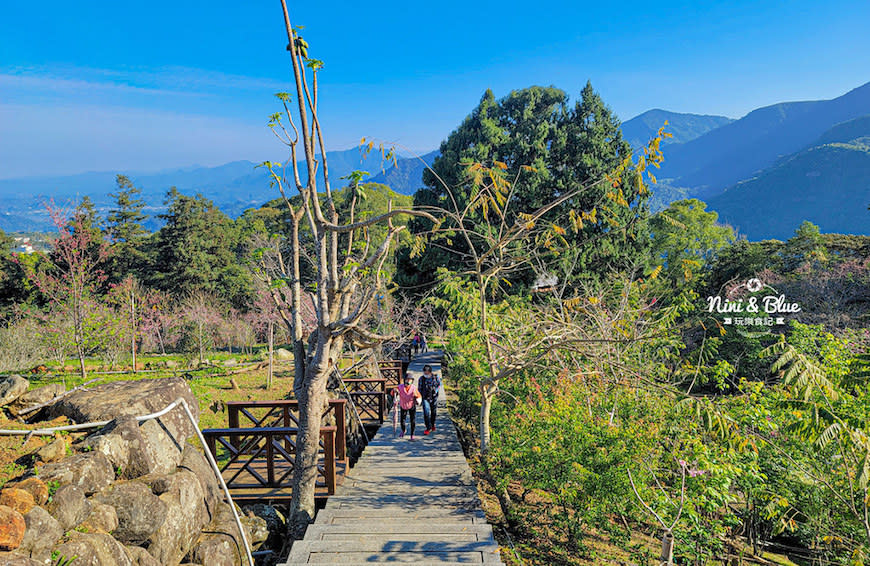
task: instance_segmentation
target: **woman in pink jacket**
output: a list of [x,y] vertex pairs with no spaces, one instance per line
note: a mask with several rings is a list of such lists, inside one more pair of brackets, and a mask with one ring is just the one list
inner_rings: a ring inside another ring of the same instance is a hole
[[404,384],[400,384],[397,388],[398,401],[401,414],[400,418],[401,422],[401,432],[400,437],[403,437],[406,429],[405,422],[406,415],[409,415],[410,425],[410,440],[414,440],[414,436],[416,425],[416,405],[421,402],[421,394],[414,385],[412,376],[406,375],[404,380]]

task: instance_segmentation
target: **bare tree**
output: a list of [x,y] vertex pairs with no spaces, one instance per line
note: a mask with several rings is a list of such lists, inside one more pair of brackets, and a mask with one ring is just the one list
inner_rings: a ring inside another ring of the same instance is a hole
[[[290,334],[295,363],[294,394],[299,403],[299,429],[293,483],[291,528],[296,535],[315,515],[314,497],[322,410],[326,402],[326,387],[332,366],[342,351],[346,341],[370,346],[388,338],[364,327],[362,321],[383,288],[382,271],[390,247],[403,227],[394,225],[392,219],[399,214],[423,214],[436,221],[431,215],[415,211],[389,208],[385,213],[361,219],[354,213],[358,195],[353,190],[345,213],[339,213],[330,182],[323,133],[318,116],[318,75],[323,63],[308,56],[308,45],[291,24],[286,2],[282,4],[296,93],[278,93],[284,111],[273,115],[270,124],[273,132],[290,150],[286,164],[264,163],[289,212],[289,231],[285,242],[268,258],[262,254],[261,270],[270,281],[269,287],[280,315]],[[313,275],[315,323],[306,341],[303,317],[302,260],[307,256],[311,260]],[[378,225],[387,228],[380,241],[375,241],[373,227]]]
[[[485,456],[491,440],[490,413],[501,381],[546,359],[551,352],[580,345],[608,341],[584,325],[571,308],[580,298],[564,296],[569,290],[565,285],[559,286],[557,277],[550,286],[555,294],[554,300],[540,304],[528,319],[516,320],[509,311],[498,318],[491,315],[491,299],[509,276],[521,270],[535,269],[543,279],[554,279],[549,266],[555,251],[569,251],[578,244],[565,239],[568,232],[581,233],[584,223],[609,222],[612,233],[629,227],[602,211],[631,205],[610,190],[589,210],[570,210],[559,220],[562,226],[549,219],[579,194],[598,184],[618,185],[625,174],[645,189],[644,178],[647,164],[659,165],[662,155],[658,147],[664,134],[663,128],[650,143],[638,164],[633,166],[629,156],[613,174],[586,183],[562,194],[546,205],[532,211],[514,210],[523,172],[531,168],[521,167],[514,178],[507,179],[505,163],[495,162],[490,166],[479,163],[467,164],[467,177],[473,188],[464,206],[451,187],[444,185],[448,206],[438,214],[446,220],[429,234],[430,245],[437,245],[444,239],[460,237],[466,242],[462,257],[467,268],[459,274],[442,273],[442,288],[454,301],[459,295],[471,293],[476,299],[467,307],[467,315],[477,318],[476,334],[484,352],[487,375],[480,376],[480,453]],[[418,234],[417,253],[422,249],[422,240]],[[629,222],[636,222],[640,215],[635,215]],[[627,337],[631,341],[641,338]]]

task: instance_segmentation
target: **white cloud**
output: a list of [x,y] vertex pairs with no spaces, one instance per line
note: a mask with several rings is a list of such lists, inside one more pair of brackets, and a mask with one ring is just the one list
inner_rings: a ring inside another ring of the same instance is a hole
[[276,91],[288,88],[289,83],[268,78],[237,75],[208,70],[175,66],[171,67],[151,68],[105,69],[87,67],[57,66],[53,67],[18,67],[0,68],[0,78],[5,86],[23,88],[39,88],[108,91],[147,93],[158,95],[172,94],[176,95],[205,94],[215,90]]
[[0,178],[62,174],[99,170],[145,170],[192,165],[216,165],[240,159],[260,160],[273,159],[280,149],[265,125],[218,117],[187,114],[140,108],[111,107],[92,105],[42,105],[0,104]]

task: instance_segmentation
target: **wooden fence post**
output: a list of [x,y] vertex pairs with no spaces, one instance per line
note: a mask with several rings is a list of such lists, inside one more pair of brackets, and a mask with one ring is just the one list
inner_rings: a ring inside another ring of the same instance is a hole
[[321,433],[323,438],[324,448],[324,470],[326,478],[327,495],[335,494],[336,482],[335,447],[335,430],[331,427],[321,429]]

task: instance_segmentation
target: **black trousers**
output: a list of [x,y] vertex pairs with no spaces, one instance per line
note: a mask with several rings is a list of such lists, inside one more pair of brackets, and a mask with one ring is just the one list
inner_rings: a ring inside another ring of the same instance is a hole
[[416,422],[416,404],[409,409],[400,408],[400,416],[401,430],[403,434],[406,430],[405,421],[406,415],[409,415],[410,425],[410,433],[412,436],[415,434]]

